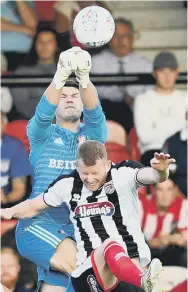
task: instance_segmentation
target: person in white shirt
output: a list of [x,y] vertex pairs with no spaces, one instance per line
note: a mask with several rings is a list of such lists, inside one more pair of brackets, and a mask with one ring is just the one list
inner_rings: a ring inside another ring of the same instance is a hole
[[161,52],[156,57],[153,64],[154,68],[153,76],[156,78],[156,84],[155,88],[144,93],[138,96],[135,102],[134,109],[134,118],[135,126],[138,138],[138,144],[141,154],[141,162],[145,165],[150,165],[150,161],[154,153],[161,150],[166,140],[175,133],[181,130],[184,125],[186,106],[186,97],[185,93],[175,89],[175,83],[178,76],[178,63],[176,58],[171,52]]
[[[126,19],[122,18],[115,19],[116,28],[115,33],[107,48],[92,57],[92,63],[91,74],[103,75],[104,74],[123,74],[130,73],[128,74],[139,73],[152,73],[152,64],[149,60],[142,56],[136,53],[133,48],[134,44],[135,36],[135,31],[134,26],[132,22]],[[132,105],[136,96],[144,92],[148,89],[148,86],[142,85],[127,85],[129,86],[124,85],[120,86],[114,85],[110,86],[98,86],[97,88],[103,109],[106,114],[107,119],[115,120],[123,126],[128,133],[133,125],[133,121],[132,112],[130,108]]]
[[[152,73],[152,63],[146,58],[138,53],[134,52],[134,43],[136,32],[133,23],[129,20],[122,18],[115,19],[116,28],[115,33],[112,39],[109,44],[109,48],[104,50],[100,53],[92,57],[92,66],[91,73],[100,75],[104,74],[108,74],[145,73]],[[148,86],[140,85],[132,86],[121,86],[121,91],[118,86],[101,86],[98,88],[99,96],[103,99],[107,99],[113,101],[122,101],[129,96],[129,100],[133,101],[136,96],[146,91],[147,87]]]

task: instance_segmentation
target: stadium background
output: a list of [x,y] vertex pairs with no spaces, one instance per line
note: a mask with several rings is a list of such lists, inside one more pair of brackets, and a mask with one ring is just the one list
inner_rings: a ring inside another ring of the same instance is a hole
[[[1,111],[7,120],[6,133],[22,142],[28,154],[29,146],[25,130],[28,120],[32,115],[36,105],[40,98],[40,93],[50,82],[52,73],[54,73],[57,57],[59,52],[78,44],[71,30],[71,22],[80,8],[89,5],[92,1],[25,1],[29,6],[34,14],[32,26],[27,30],[17,7],[16,1],[2,1],[1,18],[14,23],[18,20],[18,25],[24,27],[21,32],[3,30],[3,24],[1,30],[1,67],[2,77],[1,100]],[[129,20],[133,23],[135,30],[134,52],[144,57],[150,61],[151,65],[156,55],[163,51],[171,51],[178,60],[180,73],[175,88],[186,94],[187,58],[187,1],[181,1],[98,1],[97,5],[100,5],[110,10],[114,18],[124,18]],[[138,140],[133,114],[134,110],[133,105],[136,95],[133,101],[126,100],[126,112],[121,111],[117,114],[123,117],[117,119],[117,115],[111,113],[111,107],[104,108],[108,119],[109,135],[107,143],[107,148],[110,158],[116,162],[125,159],[131,159],[140,160],[140,150],[137,144]],[[116,74],[109,68],[113,65],[108,63],[104,65],[110,69],[99,75],[95,71],[92,80],[98,87],[100,94],[105,85],[110,86],[116,84],[119,91],[128,86],[134,87],[138,85],[153,87],[155,83],[151,70],[146,71],[144,67],[130,72],[128,70],[120,71]],[[36,34],[39,30],[51,32],[55,35],[57,41],[54,56],[48,63],[47,71],[42,68],[32,71],[32,67],[39,63],[31,47]],[[182,292],[186,291],[186,278],[187,272],[185,267],[171,263],[170,267],[166,267],[163,277],[162,284],[164,291],[177,291]],[[15,291],[35,291],[36,275],[36,270],[34,265],[20,257],[21,271],[15,274],[15,282],[19,283]],[[14,235],[16,220],[2,221],[1,227],[2,255],[7,247],[16,251]],[[139,195],[142,199],[149,194],[155,195],[155,188],[153,187],[149,190],[142,188]],[[106,45],[104,48],[90,50],[93,59],[99,56],[107,49]],[[173,185],[178,197],[185,199],[185,194],[181,190],[181,186]],[[27,190],[21,200],[27,197],[31,189],[31,178],[27,177]],[[12,251],[9,255],[13,265],[18,265],[16,256]],[[182,154],[181,159],[186,160],[186,155]],[[1,164],[1,175],[4,167]],[[171,177],[175,180],[176,173]],[[127,120],[122,116],[127,115]],[[112,79],[107,75],[113,75]],[[37,95],[34,99],[33,95]]]

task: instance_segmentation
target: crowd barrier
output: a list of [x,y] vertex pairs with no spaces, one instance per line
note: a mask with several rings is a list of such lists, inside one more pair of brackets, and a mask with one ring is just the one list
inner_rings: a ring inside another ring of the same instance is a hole
[[[151,85],[155,84],[155,80],[152,74],[142,74],[138,73],[140,74],[112,75],[90,75],[90,78],[93,83],[98,86],[109,85],[107,86],[118,85]],[[35,76],[35,77],[27,75],[15,75],[17,76],[12,75],[8,75],[6,76],[2,76],[1,79],[1,86],[6,87],[45,87],[49,85],[52,80],[53,76]],[[178,77],[176,83],[179,84],[187,84],[187,72],[181,72]],[[75,77],[71,75],[71,79],[75,79]]]

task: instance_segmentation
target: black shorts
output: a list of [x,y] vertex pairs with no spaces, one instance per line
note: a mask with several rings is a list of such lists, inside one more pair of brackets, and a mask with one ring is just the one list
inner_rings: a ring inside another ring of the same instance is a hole
[[108,290],[104,290],[102,286],[103,286],[102,280],[101,279],[96,268],[96,266],[93,259],[93,254],[92,252],[91,256],[86,259],[83,264],[76,269],[72,274],[71,277],[71,281],[75,292],[105,292],[109,291],[113,292],[118,290],[113,290],[118,285],[118,281],[112,288]]

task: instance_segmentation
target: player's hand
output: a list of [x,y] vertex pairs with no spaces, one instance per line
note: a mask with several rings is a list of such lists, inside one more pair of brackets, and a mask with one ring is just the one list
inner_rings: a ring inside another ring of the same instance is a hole
[[91,58],[90,54],[86,51],[79,48],[79,49],[76,54],[77,62],[77,69],[75,72],[77,81],[78,81],[83,88],[87,88],[88,84],[90,81],[89,77],[89,73],[91,69]]
[[66,81],[72,73],[73,72],[77,69],[77,64],[76,51],[78,50],[74,49],[77,47],[73,47],[73,48],[61,53],[59,57],[59,60],[57,66],[57,70],[56,72],[53,80],[56,86],[57,91],[58,90],[63,87]]
[[170,158],[170,155],[169,154],[159,153],[156,152],[154,155],[154,157],[150,162],[152,168],[157,170],[158,171],[162,171],[162,172],[167,170],[170,164],[174,163],[176,162],[174,158]]
[[9,220],[13,218],[13,215],[12,208],[7,208],[3,209],[0,209],[0,218],[4,219]]

